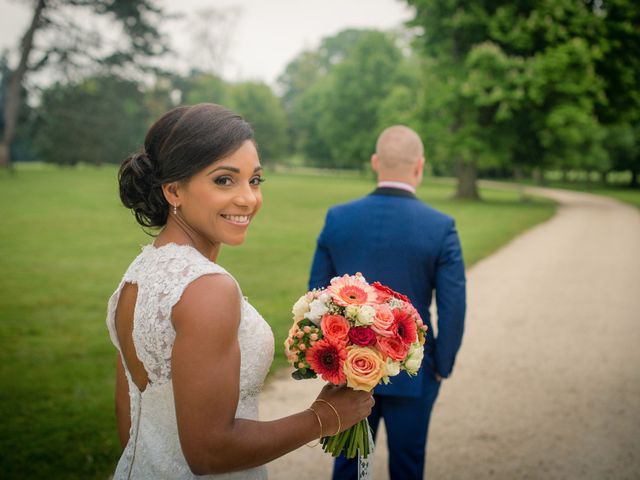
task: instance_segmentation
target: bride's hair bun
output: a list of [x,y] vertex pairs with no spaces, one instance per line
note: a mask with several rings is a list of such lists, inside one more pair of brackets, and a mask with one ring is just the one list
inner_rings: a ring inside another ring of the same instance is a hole
[[170,207],[163,193],[162,185],[173,182],[186,181],[212,163],[233,153],[246,141],[254,141],[254,134],[250,125],[239,115],[219,105],[213,104],[200,104],[188,107],[177,107],[166,113],[151,126],[146,136],[144,150],[130,155],[122,162],[118,176],[120,196],[123,204],[132,210],[139,224],[146,227],[160,227],[165,226]]
[[165,224],[169,206],[164,197],[161,186],[158,181],[154,166],[147,153],[143,151],[129,155],[123,162],[118,173],[120,198],[123,204],[132,210],[138,223],[146,227],[159,227]]

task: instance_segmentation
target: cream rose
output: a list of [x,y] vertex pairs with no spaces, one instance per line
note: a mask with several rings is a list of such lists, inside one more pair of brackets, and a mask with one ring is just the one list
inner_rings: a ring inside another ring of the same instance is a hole
[[312,300],[309,304],[309,311],[304,314],[304,318],[308,319],[316,325],[320,325],[321,318],[326,314],[329,310],[328,304],[330,300],[330,296],[327,294],[322,294],[316,299]]
[[374,318],[376,314],[375,310],[372,306],[364,305],[359,308],[355,320],[355,326],[366,326],[370,325],[374,322]]
[[385,376],[389,377],[398,375],[400,372],[400,362],[394,361],[392,359],[388,358],[385,365]]
[[400,371],[400,362],[396,362],[389,358],[387,358],[385,366],[385,372],[383,378],[382,376],[382,381],[385,385],[390,383],[389,377],[398,375]]
[[404,363],[404,366],[408,374],[412,375],[416,375],[421,365],[424,355],[424,347],[417,342],[412,344],[411,343],[407,357]]
[[385,362],[380,354],[372,348],[351,346],[347,348],[347,357],[344,363],[343,368],[347,381],[347,385],[355,390],[370,391],[378,384],[385,373]]
[[345,316],[349,319],[354,322],[355,326],[369,326],[374,322],[374,318],[376,313],[375,309],[371,306],[367,305],[348,305],[345,309]]
[[293,306],[292,311],[295,321],[299,321],[303,319],[305,314],[309,311],[310,307],[309,306],[310,301],[306,294],[301,297],[298,300]]

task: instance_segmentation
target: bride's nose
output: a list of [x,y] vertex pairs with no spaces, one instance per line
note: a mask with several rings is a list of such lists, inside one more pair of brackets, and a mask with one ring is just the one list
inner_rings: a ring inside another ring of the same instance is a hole
[[238,191],[236,196],[234,198],[234,202],[237,206],[251,209],[255,208],[258,202],[258,193],[254,190],[250,184],[244,184]]

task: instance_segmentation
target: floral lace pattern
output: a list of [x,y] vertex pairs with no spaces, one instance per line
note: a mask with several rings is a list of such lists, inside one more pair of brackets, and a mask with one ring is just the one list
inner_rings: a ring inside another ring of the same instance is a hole
[[[158,248],[148,245],[132,263],[108,303],[107,325],[113,344],[120,350],[115,325],[115,312],[122,288],[127,282],[138,286],[133,325],[133,340],[137,354],[147,373],[149,381],[144,391],[140,392],[125,367],[129,387],[131,410],[131,428],[128,442],[116,469],[114,480],[134,478],[173,479],[196,479],[191,472],[180,448],[171,379],[171,357],[175,336],[171,318],[172,309],[190,283],[201,276],[209,274],[228,274],[222,267],[210,261],[190,246],[169,244]],[[241,357],[240,374],[240,394],[236,418],[258,419],[258,396],[273,357],[274,345],[271,328],[241,294],[241,316],[238,333]],[[265,466],[243,471],[197,478],[266,480]]]

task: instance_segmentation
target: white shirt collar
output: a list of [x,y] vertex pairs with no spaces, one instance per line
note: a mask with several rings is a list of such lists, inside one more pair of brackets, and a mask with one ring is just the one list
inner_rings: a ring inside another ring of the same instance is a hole
[[405,190],[410,192],[414,194],[416,193],[416,188],[408,184],[403,182],[391,181],[380,181],[377,186],[380,188],[393,188]]

